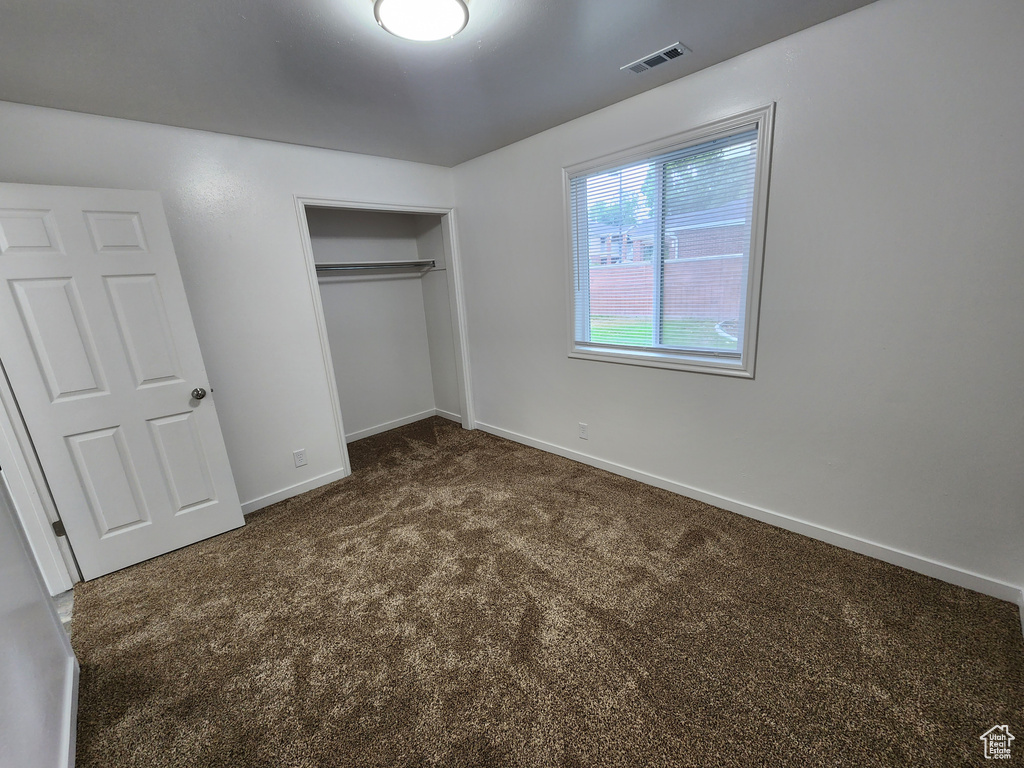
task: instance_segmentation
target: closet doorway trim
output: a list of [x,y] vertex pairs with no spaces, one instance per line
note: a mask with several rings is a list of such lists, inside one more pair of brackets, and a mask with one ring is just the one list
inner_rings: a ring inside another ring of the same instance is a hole
[[461,261],[457,240],[456,212],[454,208],[395,204],[302,196],[295,195],[295,204],[311,297],[329,390],[345,476],[351,475],[351,470],[342,418],[339,395],[330,346],[306,212],[306,206],[333,209],[427,215],[440,216],[443,245],[445,250],[446,272],[453,335],[455,344],[456,372],[461,410],[462,426],[467,429],[476,429],[471,387]]

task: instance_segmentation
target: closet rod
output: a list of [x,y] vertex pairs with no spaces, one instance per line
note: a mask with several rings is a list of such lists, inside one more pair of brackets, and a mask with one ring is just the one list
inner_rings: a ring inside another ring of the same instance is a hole
[[435,260],[424,260],[420,261],[380,262],[325,263],[319,263],[315,265],[317,272],[335,272],[355,270],[398,269],[427,269],[435,267]]

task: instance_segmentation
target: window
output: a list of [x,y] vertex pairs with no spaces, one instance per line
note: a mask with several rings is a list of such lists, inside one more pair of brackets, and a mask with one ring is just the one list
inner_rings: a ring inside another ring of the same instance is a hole
[[772,104],[647,146],[566,170],[572,243],[572,357],[753,377],[773,114]]

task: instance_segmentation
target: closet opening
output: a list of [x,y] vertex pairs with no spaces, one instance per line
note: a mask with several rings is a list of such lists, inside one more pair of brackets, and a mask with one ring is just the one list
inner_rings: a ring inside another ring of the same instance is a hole
[[412,209],[296,198],[327,376],[332,392],[346,475],[351,473],[347,443],[435,415],[460,423],[465,428],[475,428],[470,405],[461,277],[455,244],[454,213],[449,209]]

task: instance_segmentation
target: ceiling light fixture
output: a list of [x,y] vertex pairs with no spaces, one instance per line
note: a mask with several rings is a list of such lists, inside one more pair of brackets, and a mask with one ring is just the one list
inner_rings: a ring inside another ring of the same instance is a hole
[[417,41],[434,41],[453,37],[466,27],[469,15],[468,8],[463,0],[375,0],[374,13],[378,24],[387,31],[399,37]]

